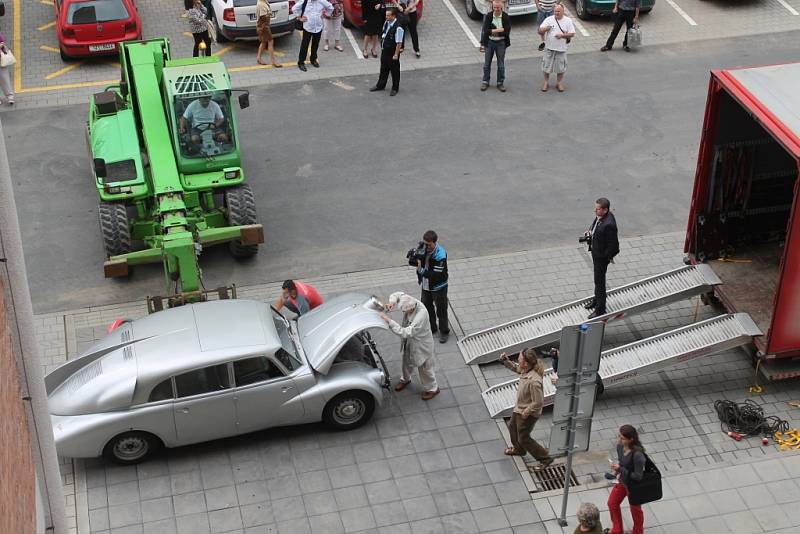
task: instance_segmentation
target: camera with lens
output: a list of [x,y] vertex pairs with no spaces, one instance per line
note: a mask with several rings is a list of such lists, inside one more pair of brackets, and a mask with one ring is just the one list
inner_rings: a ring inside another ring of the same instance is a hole
[[590,235],[583,235],[578,238],[579,243],[586,243],[588,247],[588,250],[591,251],[592,243],[592,236]]
[[426,254],[426,247],[424,242],[420,241],[416,248],[411,249],[407,252],[406,257],[410,266],[418,267],[418,261],[424,261]]

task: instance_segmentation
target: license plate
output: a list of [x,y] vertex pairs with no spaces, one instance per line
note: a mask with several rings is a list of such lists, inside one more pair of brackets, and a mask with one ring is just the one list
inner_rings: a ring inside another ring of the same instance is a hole
[[249,15],[249,20],[252,21],[256,21],[257,19],[256,14],[252,13],[250,14]]
[[88,49],[91,52],[112,51],[115,50],[116,46],[113,42],[108,44],[94,45],[89,45]]
[[509,5],[513,5],[528,4],[530,0],[509,0]]

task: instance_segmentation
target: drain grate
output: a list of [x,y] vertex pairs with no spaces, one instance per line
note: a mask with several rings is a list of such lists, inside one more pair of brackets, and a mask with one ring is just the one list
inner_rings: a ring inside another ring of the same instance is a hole
[[[565,464],[557,464],[541,470],[536,470],[530,469],[532,475],[537,487],[538,492],[564,489],[564,484],[566,469]],[[570,486],[573,487],[579,485],[573,470],[570,474]]]

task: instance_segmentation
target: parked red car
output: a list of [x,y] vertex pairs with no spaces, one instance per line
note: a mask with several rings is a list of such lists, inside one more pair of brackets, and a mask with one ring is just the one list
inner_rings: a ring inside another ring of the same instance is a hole
[[[361,0],[344,0],[344,25],[351,28],[355,27],[360,28],[366,23],[362,18],[362,11]],[[417,6],[417,13],[418,21],[421,20],[423,13],[423,0],[420,0]]]
[[142,39],[142,23],[133,0],[54,0],[56,12],[56,30],[62,59],[66,61],[72,58],[116,54],[118,42]]

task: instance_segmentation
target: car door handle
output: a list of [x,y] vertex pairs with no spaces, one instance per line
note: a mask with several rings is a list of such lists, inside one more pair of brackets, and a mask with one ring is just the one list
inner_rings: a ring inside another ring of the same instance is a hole
[[179,410],[181,412],[179,413],[187,414],[189,413],[189,409],[187,408],[183,408]]
[[281,391],[284,393],[289,392],[287,391],[291,390],[295,388],[292,386],[285,386],[283,387],[282,387]]

